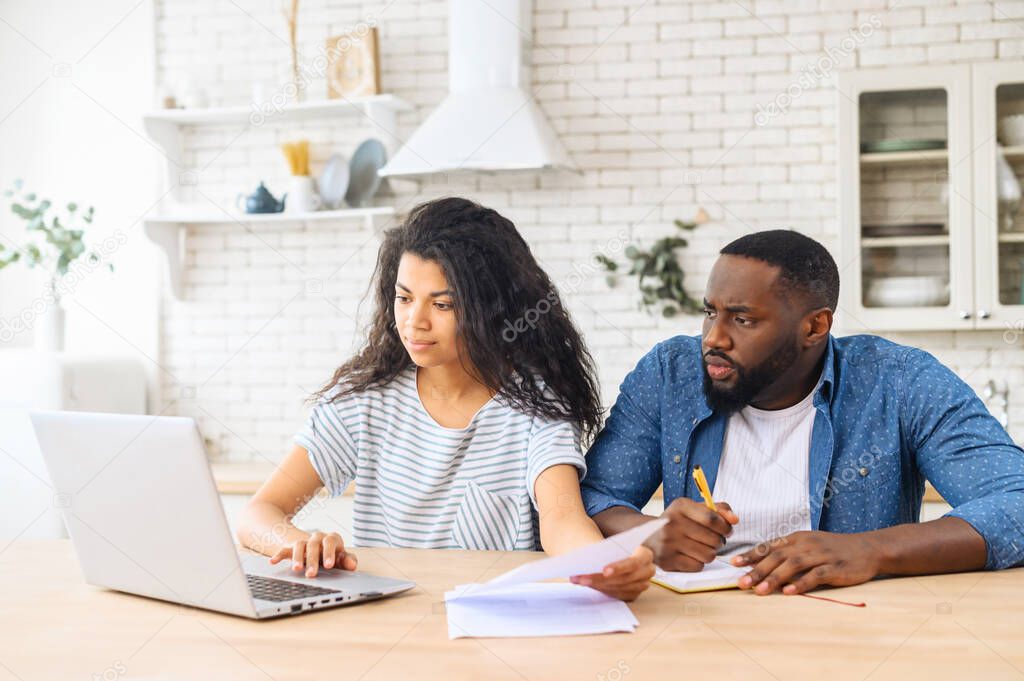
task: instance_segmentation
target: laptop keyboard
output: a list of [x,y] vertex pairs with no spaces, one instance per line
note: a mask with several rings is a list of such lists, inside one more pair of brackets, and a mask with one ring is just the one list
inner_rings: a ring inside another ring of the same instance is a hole
[[315,597],[320,595],[337,594],[342,593],[334,590],[262,576],[247,574],[248,585],[254,597],[258,599],[276,602]]

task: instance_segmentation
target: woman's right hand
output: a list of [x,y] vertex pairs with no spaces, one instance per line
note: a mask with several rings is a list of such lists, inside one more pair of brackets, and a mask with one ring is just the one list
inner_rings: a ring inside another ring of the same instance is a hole
[[356,570],[358,561],[355,555],[346,551],[342,537],[337,533],[326,533],[315,531],[306,538],[295,541],[291,546],[283,546],[269,559],[273,565],[289,557],[292,561],[292,569],[299,572],[305,568],[305,576],[311,578],[316,576],[321,565],[326,569],[339,568],[350,571]]

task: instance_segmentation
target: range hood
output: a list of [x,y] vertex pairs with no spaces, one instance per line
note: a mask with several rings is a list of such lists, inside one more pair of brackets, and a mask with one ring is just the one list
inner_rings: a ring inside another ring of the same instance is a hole
[[449,94],[378,173],[382,176],[395,177],[466,171],[537,170],[552,168],[576,168],[531,94],[528,45],[532,38],[532,10],[530,0],[449,0]]

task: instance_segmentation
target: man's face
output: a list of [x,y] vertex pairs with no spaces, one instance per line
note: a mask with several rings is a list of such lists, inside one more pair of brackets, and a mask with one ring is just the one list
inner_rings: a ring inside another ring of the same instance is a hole
[[737,256],[723,255],[717,261],[710,274],[705,295],[705,319],[702,330],[703,378],[704,392],[710,407],[717,412],[732,413],[762,398],[781,377],[791,370],[800,353],[797,331],[802,311],[793,308],[792,302],[779,298],[776,285],[779,268],[759,260]]

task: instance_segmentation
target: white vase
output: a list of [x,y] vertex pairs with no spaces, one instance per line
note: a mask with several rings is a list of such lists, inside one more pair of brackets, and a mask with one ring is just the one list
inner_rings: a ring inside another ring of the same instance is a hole
[[316,189],[314,178],[308,176],[292,176],[285,199],[285,213],[304,213],[318,211],[322,205],[322,200]]
[[36,350],[47,352],[63,352],[65,335],[65,311],[57,300],[56,301],[48,304],[45,310],[36,318],[34,328],[34,340]]

